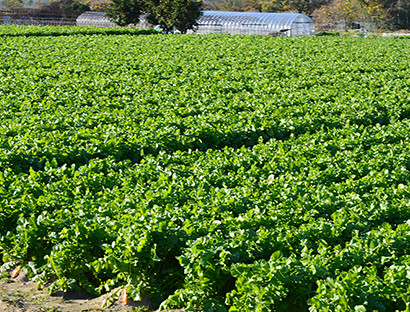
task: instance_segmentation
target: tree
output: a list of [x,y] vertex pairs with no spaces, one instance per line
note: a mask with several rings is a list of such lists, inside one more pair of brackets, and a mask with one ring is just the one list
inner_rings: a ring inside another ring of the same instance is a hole
[[408,0],[358,0],[361,4],[366,10],[373,19],[381,26],[385,28],[408,28],[409,26],[410,9],[410,5]]
[[329,0],[313,0],[315,1],[309,0],[291,0],[290,3],[290,7],[291,5],[292,9],[305,14],[309,16],[311,16],[314,11],[324,5],[330,2]]
[[129,24],[135,24],[139,22],[140,15],[145,12],[146,8],[146,3],[142,0],[112,0],[112,3],[107,7],[106,12],[107,16],[115,23],[120,26],[125,26]]
[[279,12],[277,13],[289,11],[292,9],[291,4],[289,0],[270,0],[266,1],[262,1],[262,12]]
[[390,7],[392,7],[391,14],[394,18],[394,23],[397,28],[408,29],[410,29],[410,1],[408,0],[397,0],[395,5]]
[[389,15],[388,8],[390,2],[393,2],[390,0],[358,0],[364,9],[365,8],[369,15],[379,20],[381,20],[385,21],[389,19]]
[[198,0],[147,0],[147,9],[150,14],[149,20],[153,23],[158,24],[165,31],[172,31],[174,28],[178,30],[182,33],[186,33],[188,29],[194,29],[197,24],[197,20],[201,14],[202,1]]
[[329,2],[329,0],[271,0],[262,0],[262,12],[280,12],[295,11],[306,14],[306,15],[311,16],[314,11]]
[[332,24],[345,23],[345,27],[349,27],[353,24],[359,24],[369,22],[377,26],[385,29],[388,28],[392,29],[405,28],[409,28],[410,9],[408,0],[333,0],[330,4],[323,6],[314,12],[314,18],[317,24]]
[[208,0],[204,2],[204,5],[207,10],[226,11],[261,11],[255,8],[260,5],[256,2],[260,2],[257,0]]
[[328,4],[323,6],[319,9],[314,12],[314,20],[319,24],[335,25],[341,23],[342,23],[348,28],[355,23],[359,24],[363,21],[368,20],[370,16],[364,8],[360,4],[357,0],[335,0]]
[[142,13],[149,13],[148,20],[153,24],[159,24],[163,30],[168,31],[175,29],[177,29],[182,33],[186,33],[188,29],[194,29],[197,24],[197,20],[201,14],[202,0],[112,0],[112,2],[106,10],[106,14],[112,21],[118,25],[123,26],[130,24],[135,24],[139,22],[139,18]]
[[6,0],[6,7],[10,9],[17,9],[23,7],[23,3],[22,0]]
[[58,0],[56,1],[48,2],[38,6],[38,7],[33,14],[37,16],[49,16],[51,15],[65,17],[77,17],[82,13],[91,10],[89,6],[77,1],[73,0]]

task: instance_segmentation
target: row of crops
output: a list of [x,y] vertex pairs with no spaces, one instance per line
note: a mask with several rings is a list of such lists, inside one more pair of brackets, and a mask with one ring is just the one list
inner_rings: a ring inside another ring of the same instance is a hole
[[298,38],[215,35],[192,36],[143,35],[134,30],[119,32],[105,30],[64,28],[58,37],[59,28],[0,26],[0,252],[4,269],[21,265],[34,280],[51,291],[81,288],[96,296],[123,288],[135,300],[148,294],[154,307],[214,311],[410,311],[410,88],[410,39],[334,38]]

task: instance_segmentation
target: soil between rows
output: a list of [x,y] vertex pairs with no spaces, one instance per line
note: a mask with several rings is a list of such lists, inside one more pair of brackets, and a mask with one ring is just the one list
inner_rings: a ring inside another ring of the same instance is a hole
[[[111,312],[123,312],[134,311],[143,312],[154,311],[149,309],[149,300],[144,300],[141,302],[130,302],[126,305],[122,304],[119,298],[114,301],[113,305],[108,308],[102,309],[102,302],[108,294],[95,298],[90,297],[86,293],[66,292],[67,293],[59,292],[52,296],[45,290],[36,290],[36,283],[29,280],[26,276],[22,274],[14,279],[4,279],[0,281],[0,311],[3,312],[90,312],[104,311]],[[166,310],[169,312],[183,312],[183,310]]]

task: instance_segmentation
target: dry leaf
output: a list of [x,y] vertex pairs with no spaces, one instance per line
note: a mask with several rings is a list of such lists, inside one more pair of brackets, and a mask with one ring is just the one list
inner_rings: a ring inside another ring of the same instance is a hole
[[19,274],[21,267],[19,264],[11,273],[11,278],[16,278]]
[[129,287],[125,287],[121,292],[121,302],[125,305],[129,304],[128,303],[128,301],[127,288]]

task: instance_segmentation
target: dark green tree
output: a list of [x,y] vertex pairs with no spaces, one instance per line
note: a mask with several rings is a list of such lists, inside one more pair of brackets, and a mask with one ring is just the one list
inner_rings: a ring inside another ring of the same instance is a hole
[[52,16],[50,15],[65,17],[77,17],[82,13],[91,10],[89,6],[77,1],[73,0],[58,0],[56,1],[48,2],[38,6],[33,14],[35,14],[38,16]]
[[197,25],[197,21],[201,14],[202,1],[198,0],[147,0],[147,9],[150,14],[150,20],[152,23],[159,24],[163,30],[168,31],[175,29],[179,30],[182,33],[186,33],[188,29],[194,29]]
[[10,9],[17,9],[22,7],[23,5],[23,1],[21,0],[6,0],[6,7]]
[[395,5],[391,5],[391,14],[393,17],[395,25],[397,28],[406,29],[410,29],[410,1],[408,0],[397,0]]
[[129,24],[135,24],[139,22],[140,15],[146,11],[146,5],[145,1],[141,0],[112,0],[112,3],[107,7],[106,12],[107,16],[115,23],[120,26],[125,26]]

